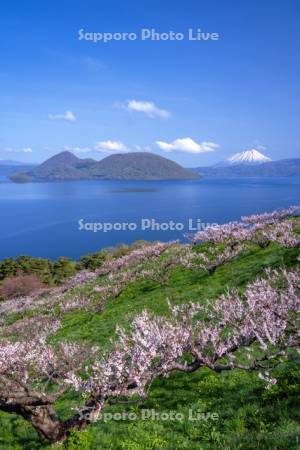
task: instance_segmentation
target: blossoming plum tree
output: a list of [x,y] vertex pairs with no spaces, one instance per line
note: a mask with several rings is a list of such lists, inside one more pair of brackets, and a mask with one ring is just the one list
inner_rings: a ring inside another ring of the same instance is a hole
[[[232,259],[238,255],[244,250],[247,243],[254,243],[263,248],[267,247],[272,241],[287,247],[294,248],[300,246],[300,237],[295,232],[295,226],[292,220],[286,220],[300,211],[300,206],[293,206],[286,209],[276,210],[270,213],[259,214],[246,217],[242,217],[242,222],[232,222],[220,225],[214,225],[196,233],[191,238],[194,243],[210,243],[215,245],[208,248],[205,253],[202,253],[202,261],[201,266],[212,273],[219,265]],[[220,245],[225,247],[219,251],[217,250]]]
[[[102,409],[111,397],[138,395],[144,397],[152,380],[159,376],[166,376],[176,370],[190,372],[206,367],[216,372],[238,369],[245,370],[261,370],[261,377],[271,384],[277,382],[267,374],[286,354],[287,349],[299,346],[300,278],[300,269],[267,271],[265,277],[256,280],[248,285],[242,295],[233,290],[206,305],[190,303],[179,306],[170,306],[170,317],[155,317],[145,310],[134,318],[130,333],[118,327],[117,337],[109,351],[102,354],[98,347],[65,342],[50,343],[49,336],[57,331],[59,324],[56,319],[46,322],[43,317],[37,318],[34,327],[28,327],[28,317],[15,340],[15,329],[4,328],[0,345],[0,410],[20,415],[31,423],[41,437],[51,442],[63,441],[71,429],[82,429],[91,422],[97,420]],[[78,392],[79,410],[67,420],[60,419],[54,409],[55,402],[70,389]],[[255,352],[251,351],[253,343],[258,347]],[[190,355],[190,360],[186,359],[185,355]]]

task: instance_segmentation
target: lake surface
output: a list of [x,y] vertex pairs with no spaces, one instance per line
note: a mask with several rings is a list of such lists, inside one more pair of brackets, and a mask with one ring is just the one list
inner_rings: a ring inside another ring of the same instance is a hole
[[[92,181],[16,184],[0,180],[0,259],[23,254],[52,258],[67,256],[77,259],[82,255],[104,247],[113,246],[122,242],[129,243],[139,239],[167,241],[173,239],[184,239],[184,234],[194,232],[189,229],[189,218],[193,228],[204,226],[213,223],[222,223],[233,220],[237,220],[243,215],[267,211],[300,203],[300,178],[284,178],[270,179],[249,178],[245,179],[207,179],[180,181]],[[120,226],[115,224],[130,223],[132,229],[93,232],[86,229],[100,226],[104,223],[113,224],[114,228]],[[172,230],[169,221],[173,221],[178,229]],[[151,228],[142,229],[142,225],[147,226]],[[152,218],[155,222],[149,225]]]

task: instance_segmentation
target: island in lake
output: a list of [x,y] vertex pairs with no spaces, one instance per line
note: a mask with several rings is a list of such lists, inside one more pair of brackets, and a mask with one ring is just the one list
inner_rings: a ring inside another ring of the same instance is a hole
[[10,179],[15,182],[44,181],[86,180],[90,179],[131,180],[167,180],[190,179],[198,178],[200,176],[192,171],[184,168],[175,162],[163,157],[147,152],[134,152],[123,154],[117,154],[109,156],[99,161],[91,159],[81,159],[77,157],[69,151],[64,151],[50,158],[41,164],[27,171],[20,171],[11,175]]

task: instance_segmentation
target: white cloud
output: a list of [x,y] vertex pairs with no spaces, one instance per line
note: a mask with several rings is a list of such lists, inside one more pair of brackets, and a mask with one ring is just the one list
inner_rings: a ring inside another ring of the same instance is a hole
[[90,147],[86,146],[84,147],[74,146],[64,146],[64,150],[69,151],[76,153],[102,152],[125,152],[130,151],[123,142],[119,141],[114,141],[109,140],[105,141],[101,141],[97,142],[94,146]]
[[94,149],[95,151],[104,152],[124,152],[129,151],[125,144],[123,142],[119,141],[114,141],[109,140],[105,141],[100,141],[95,144]]
[[77,120],[75,115],[72,111],[68,110],[63,114],[49,114],[48,118],[51,120],[61,120],[65,121],[74,122]]
[[171,117],[171,113],[168,111],[160,108],[156,106],[154,102],[150,101],[139,101],[132,99],[134,100],[129,100],[124,108],[130,111],[139,112],[146,114],[147,116],[152,118],[157,117],[166,119],[167,118]]
[[33,151],[31,147],[25,147],[23,148],[19,148],[15,149],[11,148],[6,148],[3,150],[7,152],[18,153],[32,153]]
[[167,152],[178,151],[197,154],[197,153],[201,153],[213,151],[217,149],[219,145],[215,143],[206,141],[199,143],[195,141],[189,137],[185,138],[179,138],[169,143],[162,141],[155,141],[159,148]]

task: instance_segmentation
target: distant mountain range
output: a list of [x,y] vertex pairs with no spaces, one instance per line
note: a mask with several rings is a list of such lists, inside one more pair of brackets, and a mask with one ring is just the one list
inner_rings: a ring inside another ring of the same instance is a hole
[[1,160],[0,158],[0,176],[7,177],[8,177],[14,173],[18,170],[27,171],[31,170],[34,166],[35,165],[20,162],[11,160]]
[[21,166],[26,165],[28,164],[18,161],[12,160],[8,160],[0,159],[0,167],[3,166]]
[[135,180],[191,179],[201,177],[217,177],[222,178],[245,177],[287,177],[300,176],[300,158],[286,159],[274,161],[256,150],[251,150],[234,155],[222,162],[209,167],[199,167],[191,169],[186,169],[173,161],[149,152],[135,152],[111,155],[99,161],[91,159],[81,159],[66,150],[54,156],[37,166],[22,165],[11,161],[0,162],[0,176],[9,176],[12,181],[17,182],[40,181],[52,181],[96,179]]
[[245,177],[289,177],[300,176],[300,158],[295,158],[291,159],[285,159],[276,161],[272,161],[256,163],[243,162],[231,164],[217,165],[206,167],[200,167],[191,170],[204,177],[217,177],[222,178]]
[[22,171],[14,174],[10,177],[12,181],[16,182],[39,181],[60,181],[65,180],[98,179],[133,180],[151,180],[174,179],[188,179],[199,178],[198,174],[182,167],[173,161],[149,152],[134,152],[109,156],[100,161],[96,161],[92,159],[80,159],[70,152],[65,151],[50,158],[40,165],[28,171]]
[[216,167],[229,166],[242,164],[245,165],[254,165],[261,164],[267,162],[271,162],[272,160],[258,151],[254,149],[250,150],[249,150],[235,154],[224,161],[215,165]]

